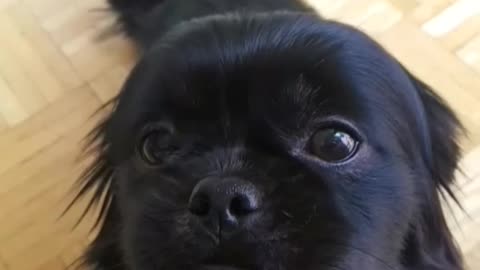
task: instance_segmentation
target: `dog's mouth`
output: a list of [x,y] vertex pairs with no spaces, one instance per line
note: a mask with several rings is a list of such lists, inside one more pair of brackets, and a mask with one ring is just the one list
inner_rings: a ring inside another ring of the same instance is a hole
[[254,268],[252,267],[247,267],[247,265],[243,262],[231,262],[221,261],[209,260],[202,264],[203,267],[200,269],[205,270],[250,270]]
[[230,252],[225,253],[221,252],[215,256],[210,257],[202,262],[202,266],[203,266],[202,270],[250,270],[256,268],[251,265],[251,258],[245,257],[246,254],[242,254],[239,252]]
[[247,268],[243,268],[229,265],[221,265],[207,264],[203,266],[202,270],[248,270]]

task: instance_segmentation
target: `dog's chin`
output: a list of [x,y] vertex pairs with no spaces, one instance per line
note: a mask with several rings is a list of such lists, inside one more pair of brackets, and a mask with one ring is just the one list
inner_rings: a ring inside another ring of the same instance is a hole
[[247,268],[242,268],[234,266],[226,265],[210,265],[206,264],[208,265],[202,265],[204,266],[200,268],[203,270],[251,270]]
[[[233,258],[224,258],[220,259],[216,258],[211,258],[202,261],[200,269],[205,270],[245,270],[264,269],[264,263],[266,262],[262,262],[252,263],[259,258],[251,258],[245,257]],[[236,256],[233,253],[232,256]]]
[[249,270],[256,269],[259,268],[254,266],[258,260],[257,256],[248,249],[253,249],[252,245],[248,248],[244,246],[244,243],[234,243],[229,243],[227,246],[221,243],[213,250],[211,255],[207,257],[200,261],[203,268],[200,269],[205,270]]

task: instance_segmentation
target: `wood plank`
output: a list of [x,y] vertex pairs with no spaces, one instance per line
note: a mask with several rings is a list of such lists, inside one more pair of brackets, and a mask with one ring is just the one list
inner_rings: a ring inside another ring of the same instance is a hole
[[[34,221],[31,217],[40,216],[44,219],[51,215],[51,209],[57,207],[64,208],[72,197],[73,183],[87,163],[88,159],[78,163],[77,156],[82,146],[79,142],[83,137],[92,127],[96,121],[92,121],[89,125],[73,130],[66,136],[47,149],[47,151],[38,153],[31,159],[25,163],[26,165],[14,168],[5,174],[1,175],[0,179],[8,182],[11,187],[7,191],[0,195],[0,204],[9,205],[9,208],[0,208],[0,229],[0,243],[3,239],[13,236],[13,232],[22,230]],[[42,204],[36,204],[35,201],[42,201]],[[81,212],[73,210],[75,214]],[[21,208],[23,211],[16,211]]]
[[31,81],[33,87],[31,93],[38,91],[38,95],[43,97],[47,101],[53,101],[61,95],[63,91],[62,87],[55,76],[49,71],[49,67],[43,60],[33,43],[28,41],[21,33],[23,32],[7,12],[0,14],[0,31],[3,35],[0,35],[0,43],[3,48],[2,49],[7,51],[13,59],[10,61],[18,63],[25,74]]
[[51,104],[43,110],[30,117],[28,121],[17,125],[12,129],[0,135],[0,149],[13,142],[18,142],[32,136],[36,133],[44,129],[44,127],[50,123],[55,121],[64,116],[77,109],[85,104],[94,103],[98,103],[91,89],[87,86],[83,86],[73,90],[67,95],[66,95],[61,99]]
[[[84,129],[78,130],[74,129],[74,134],[68,135],[64,138],[62,138],[48,147],[35,153],[28,159],[0,175],[0,200],[6,196],[15,188],[24,184],[30,179],[35,179],[37,174],[51,174],[58,165],[65,163],[65,158],[69,163],[77,154],[80,149],[82,140],[84,136],[88,132],[87,128],[92,125],[86,125]],[[5,211],[9,208],[4,208],[3,211]],[[8,207],[12,209],[14,207]]]
[[449,7],[454,1],[450,0],[419,0],[419,4],[417,6],[412,12],[408,14],[408,18],[420,25],[431,19],[431,18],[440,13],[445,9]]
[[412,12],[418,5],[420,3],[416,0],[392,0],[388,1],[390,2],[400,10],[403,12],[401,13],[408,13]]
[[56,257],[50,260],[45,263],[41,264],[40,266],[36,266],[34,263],[30,269],[35,270],[64,270],[66,269],[66,265],[60,258]]
[[24,3],[20,2],[12,6],[8,11],[11,17],[22,31],[22,35],[31,43],[35,44],[36,51],[48,67],[49,72],[61,83],[64,90],[74,89],[80,87],[83,82],[78,75],[68,59],[61,51],[58,44],[54,43],[49,34],[45,29],[43,29],[35,17]]
[[459,49],[463,45],[473,38],[475,35],[480,33],[480,15],[478,16],[474,16],[468,19],[461,25],[457,28],[445,34],[444,36],[440,37],[440,40],[444,45],[447,49],[453,51]]
[[117,95],[121,89],[123,84],[131,69],[131,65],[120,65],[107,71],[101,75],[91,81],[90,85],[97,95],[102,102],[105,103],[107,102]]
[[90,91],[80,91],[87,96],[87,101],[77,109],[66,115],[60,115],[55,121],[47,120],[44,127],[40,130],[37,131],[29,137],[23,139],[20,143],[13,144],[3,141],[0,147],[0,152],[9,153],[8,157],[4,155],[0,156],[0,174],[3,173],[14,166],[26,160],[35,153],[47,147],[61,137],[72,128],[74,128],[84,123],[94,112],[100,105],[98,100],[94,97]]
[[7,46],[4,41],[9,38],[8,32],[13,30],[11,29],[4,33],[5,28],[8,28],[8,24],[3,25],[1,22],[6,20],[5,14],[0,13],[0,31],[3,35],[0,35],[0,74],[4,81],[14,93],[17,99],[19,104],[23,109],[27,116],[34,113],[44,107],[47,103],[45,97],[38,91],[36,91],[35,84],[24,69],[24,67],[19,63],[11,50],[11,46]]
[[24,0],[24,1],[40,21],[42,21],[62,11],[72,5],[76,5],[78,1],[53,0]]
[[19,102],[16,96],[10,87],[2,77],[0,77],[0,99],[2,102],[0,105],[0,112],[2,116],[6,122],[6,124],[13,125],[21,122],[28,118],[28,114],[23,107]]
[[17,1],[18,0],[0,0],[0,11],[7,8],[13,4],[13,3]]
[[[31,270],[33,266],[41,266],[48,263],[53,259],[58,257],[63,249],[69,246],[70,242],[79,241],[72,235],[60,234],[56,236],[58,237],[53,237],[47,241],[44,239],[35,243],[24,250],[22,254],[18,254],[14,257],[6,258],[6,261],[9,266],[9,268],[17,270]],[[28,259],[25,259],[25,254],[28,254]]]
[[4,117],[3,116],[1,112],[1,109],[0,112],[0,133],[4,130],[8,128],[8,124]]
[[83,254],[87,246],[87,244],[83,241],[79,240],[78,242],[75,242],[70,245],[64,250],[61,252],[60,257],[63,262],[65,265],[69,265],[79,259]]
[[[472,39],[467,43],[460,49],[457,51],[457,55],[462,59],[464,63],[468,64],[469,66],[475,70],[480,74],[480,34],[476,36],[476,37]],[[480,90],[480,86],[476,86],[479,87]]]
[[480,244],[478,244],[469,252],[466,255],[465,253],[466,261],[466,265],[468,265],[470,270],[480,269]]
[[377,2],[377,4],[373,6],[369,9],[370,14],[358,27],[372,36],[376,36],[388,30],[405,16],[393,5],[389,4],[385,2]]
[[436,37],[442,36],[458,27],[467,20],[473,16],[480,14],[480,2],[476,0],[464,0],[460,1],[456,1],[454,2],[439,14],[428,21],[422,26],[422,29],[431,36]]
[[[121,36],[115,36],[105,40],[91,43],[90,37],[87,37],[88,41],[83,41],[81,37],[73,43],[65,44],[63,48],[64,52],[69,56],[76,69],[83,79],[90,81],[97,77],[100,74],[119,65],[131,63],[135,58],[135,53],[131,44]],[[92,38],[96,34],[91,34]]]
[[91,29],[97,27],[98,23],[103,20],[106,19],[113,23],[112,18],[107,11],[93,11],[101,7],[97,0],[84,0],[75,5],[71,5],[53,16],[51,16],[46,20],[42,22],[42,27],[49,32],[57,44],[64,44]]
[[335,1],[327,0],[303,0],[318,11],[322,16],[327,18],[331,18],[335,17],[335,14],[338,14],[338,10],[354,1],[350,0],[339,0]]
[[[477,89],[480,84],[480,77],[474,72],[468,68],[452,54],[447,51],[412,24],[403,20],[383,35],[379,37],[379,41],[408,68],[414,73],[431,85],[440,95],[444,97],[455,110],[468,128],[470,133],[470,139],[467,143],[471,146],[480,143],[480,111],[472,112],[472,108],[476,108],[480,106],[480,93]],[[409,57],[414,54],[417,57]],[[424,60],[429,58],[429,62]]]

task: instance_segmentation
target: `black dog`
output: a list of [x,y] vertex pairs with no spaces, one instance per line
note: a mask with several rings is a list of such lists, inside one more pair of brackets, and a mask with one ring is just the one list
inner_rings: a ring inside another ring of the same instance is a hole
[[462,269],[462,263],[439,204],[442,192],[449,194],[459,155],[457,140],[461,127],[454,114],[427,86],[412,75],[369,37],[350,27],[318,17],[311,8],[295,0],[109,0],[125,31],[144,53],[114,104],[114,110],[93,133],[92,142],[98,157],[83,179],[79,196],[94,191],[93,203],[103,201],[99,220],[100,232],[85,254],[87,269],[108,270],[240,270],[366,270],[389,269],[441,270]]

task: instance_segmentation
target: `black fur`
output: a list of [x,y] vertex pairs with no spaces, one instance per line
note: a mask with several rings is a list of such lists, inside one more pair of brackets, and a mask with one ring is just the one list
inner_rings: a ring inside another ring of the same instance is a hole
[[262,0],[258,1],[252,0],[203,0],[199,1],[185,0],[112,0],[107,0],[115,11],[119,16],[119,22],[123,27],[126,33],[135,40],[137,44],[142,48],[147,48],[157,39],[161,37],[168,31],[174,28],[178,28],[178,24],[186,22],[190,20],[212,15],[218,15],[235,12],[247,13],[256,12],[265,12],[277,10],[284,10],[308,12],[313,12],[313,9],[297,1],[287,0]]
[[[91,135],[90,145],[98,157],[82,177],[79,198],[93,192],[92,205],[100,204],[99,233],[84,256],[84,265],[89,269],[114,270],[212,269],[310,270],[334,269],[461,270],[463,263],[448,228],[440,204],[442,194],[452,195],[451,187],[460,153],[457,141],[461,127],[453,112],[429,87],[411,74],[369,37],[350,27],[317,17],[310,7],[293,0],[109,0],[125,31],[143,51],[143,55],[113,104],[113,110]],[[211,176],[242,176],[265,194],[259,216],[245,231],[216,245],[203,235],[188,210],[188,199],[195,185],[203,178]],[[339,127],[350,131],[361,141],[356,155],[343,163],[330,163],[317,158],[309,149],[310,138],[315,131],[325,126]],[[175,128],[175,148],[162,156],[163,163],[158,166],[148,165],[137,152],[144,127],[157,122],[167,123]],[[213,263],[230,266],[208,266]]]

